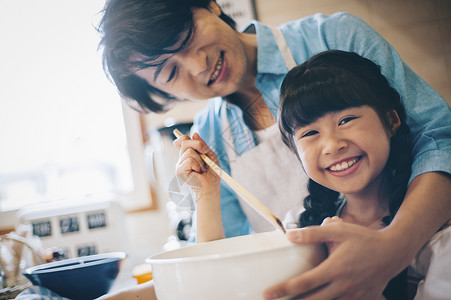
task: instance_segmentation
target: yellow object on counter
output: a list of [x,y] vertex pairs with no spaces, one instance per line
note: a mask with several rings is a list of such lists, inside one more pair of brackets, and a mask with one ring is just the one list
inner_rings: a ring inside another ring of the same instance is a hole
[[141,284],[149,281],[153,279],[152,273],[152,269],[150,264],[140,264],[142,265],[135,266],[133,269],[132,274],[133,278],[137,279],[138,284]]

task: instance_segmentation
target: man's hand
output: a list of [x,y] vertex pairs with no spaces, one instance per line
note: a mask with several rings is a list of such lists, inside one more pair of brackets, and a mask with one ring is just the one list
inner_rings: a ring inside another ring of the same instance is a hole
[[320,226],[314,226],[296,230],[291,230],[287,234],[291,242],[300,244],[319,243],[328,243],[334,245],[334,249],[328,258],[315,268],[299,276],[274,286],[265,291],[264,299],[275,299],[289,295],[293,296],[297,295],[296,299],[319,299],[323,300],[334,299],[359,300],[384,299],[382,293],[389,280],[403,270],[410,263],[410,258],[399,258],[398,264],[391,264],[396,253],[392,253],[393,245],[391,239],[386,239],[383,232],[357,225],[343,222],[329,222]]

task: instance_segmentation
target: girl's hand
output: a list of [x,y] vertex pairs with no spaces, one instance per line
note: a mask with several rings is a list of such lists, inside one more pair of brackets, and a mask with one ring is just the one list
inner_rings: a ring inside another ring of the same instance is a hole
[[208,196],[212,193],[216,193],[219,188],[220,179],[213,171],[209,169],[202,159],[200,153],[205,154],[217,164],[219,164],[216,154],[210,149],[197,133],[195,133],[192,139],[186,135],[181,136],[174,141],[174,145],[179,151],[179,159],[176,165],[176,175],[189,185],[192,188],[196,195],[197,201]]
[[222,223],[220,201],[220,179],[203,161],[199,153],[205,154],[219,166],[219,163],[216,155],[206,144],[196,132],[192,139],[185,135],[180,137],[174,141],[175,147],[179,149],[180,153],[179,159],[176,166],[176,174],[192,188],[196,195],[197,228],[196,237],[196,242],[202,242],[220,239],[225,237]]

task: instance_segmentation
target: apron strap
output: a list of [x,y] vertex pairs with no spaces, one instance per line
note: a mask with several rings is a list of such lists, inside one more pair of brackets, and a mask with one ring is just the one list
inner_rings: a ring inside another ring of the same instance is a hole
[[297,65],[289,48],[285,38],[281,30],[278,28],[271,27],[272,32],[274,36],[275,40],[283,58],[288,69],[289,70],[297,66]]
[[[227,113],[227,108],[228,104],[226,102],[221,109],[220,115],[221,117],[222,124],[222,128],[226,130],[226,131],[223,135],[223,137],[225,145],[225,149],[229,159],[229,161],[233,161],[236,159],[237,155],[235,151],[234,142],[231,128]],[[233,144],[233,148],[232,150],[232,146]]]

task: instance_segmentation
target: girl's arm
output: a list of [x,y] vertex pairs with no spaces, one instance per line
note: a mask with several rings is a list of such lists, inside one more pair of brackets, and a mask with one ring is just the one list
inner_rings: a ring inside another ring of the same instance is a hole
[[410,185],[403,203],[391,224],[382,230],[376,231],[357,225],[339,222],[325,226],[313,226],[289,232],[288,237],[293,242],[302,244],[326,242],[333,242],[336,247],[333,253],[319,266],[304,274],[272,287],[265,292],[265,299],[274,299],[287,295],[294,295],[310,292],[308,296],[302,299],[380,299],[382,292],[389,280],[395,276],[410,264],[415,255],[437,230],[451,218],[451,175],[437,172],[423,174],[415,178]]
[[[191,131],[192,133],[197,132],[217,156],[222,169],[230,174],[230,158],[227,149],[241,153],[242,149],[238,149],[233,145],[225,141],[224,135],[231,134],[234,139],[238,133],[238,139],[242,141],[246,134],[243,127],[244,123],[240,117],[241,111],[238,107],[228,104],[219,98],[215,98],[208,101],[207,107],[200,112],[196,114]],[[222,220],[225,236],[230,237],[249,234],[251,232],[250,225],[236,195],[224,181],[221,181],[220,194]],[[226,114],[229,120],[233,120],[235,126],[227,126],[224,120]],[[196,221],[192,226],[191,232],[194,237],[197,230]]]
[[200,153],[205,154],[218,164],[218,160],[215,154],[200,137],[196,132],[191,139],[185,135],[177,139],[173,144],[178,148],[180,152],[179,160],[176,166],[176,172],[177,176],[189,185],[195,193],[197,218],[197,227],[196,242],[202,242],[225,238],[222,222],[220,203],[220,178],[210,169],[205,164],[199,154]]

